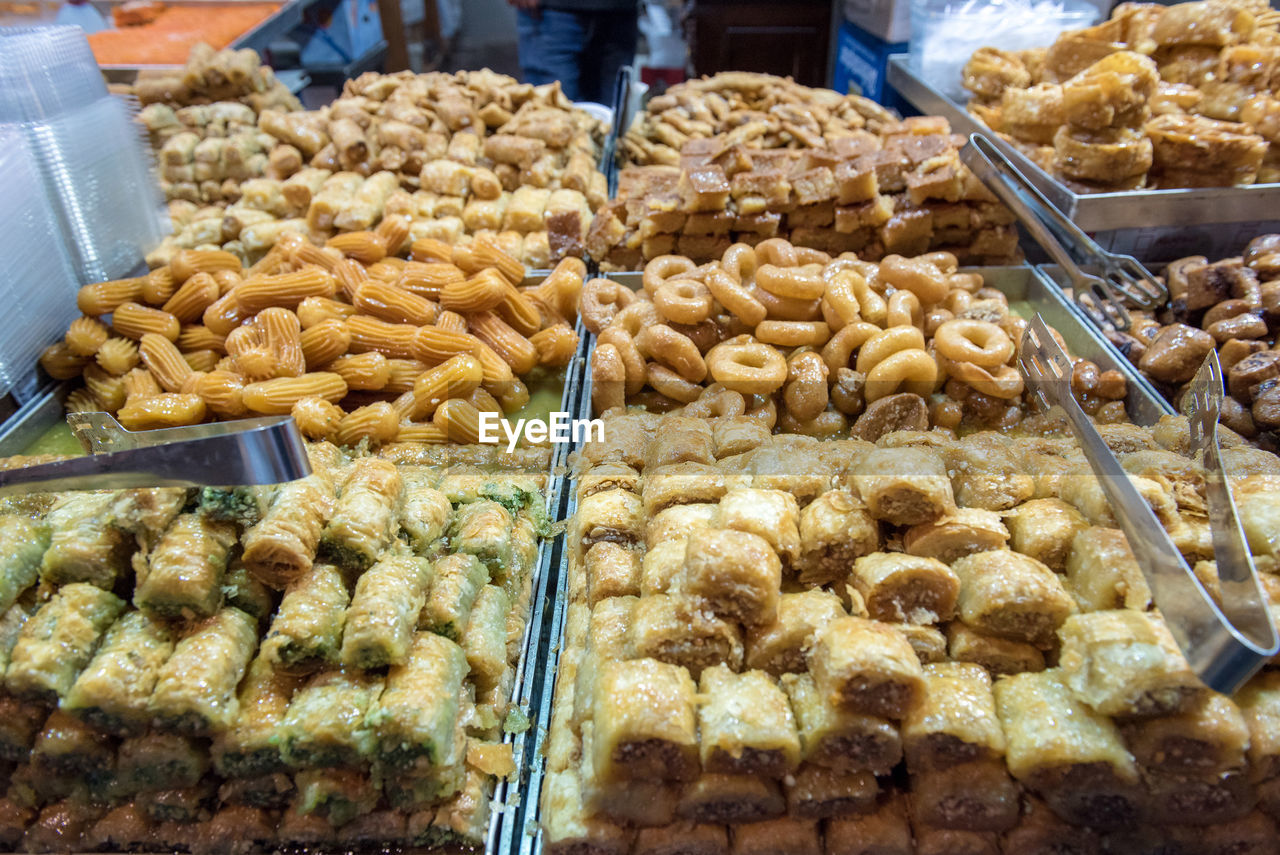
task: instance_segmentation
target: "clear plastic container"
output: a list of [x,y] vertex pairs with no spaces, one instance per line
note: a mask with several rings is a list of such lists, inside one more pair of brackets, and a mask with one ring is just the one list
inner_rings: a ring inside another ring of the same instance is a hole
[[85,106],[107,96],[107,88],[84,32],[78,26],[41,26],[24,28],[0,28],[0,121],[27,121],[50,117]]
[[964,104],[970,97],[962,85],[962,70],[972,53],[981,47],[990,46],[1008,50],[1019,50],[1050,45],[1061,32],[1086,27],[1098,20],[1101,14],[1098,8],[1085,0],[940,0],[911,0],[910,66],[916,74],[954,100]]

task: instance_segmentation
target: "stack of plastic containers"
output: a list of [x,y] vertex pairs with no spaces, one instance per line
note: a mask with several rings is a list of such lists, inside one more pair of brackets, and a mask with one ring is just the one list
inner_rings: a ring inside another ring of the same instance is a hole
[[124,277],[142,265],[145,253],[161,240],[164,220],[161,203],[142,132],[133,120],[136,106],[109,95],[83,32],[77,27],[57,26],[0,30],[0,123],[16,127],[36,162],[46,194],[52,205],[77,278],[82,282]]
[[21,130],[15,125],[0,125],[0,212],[0,305],[4,306],[5,329],[0,336],[0,396],[12,393],[21,399],[33,392],[29,382],[35,360],[46,346],[60,336],[69,322],[78,314],[75,302],[76,279],[71,261],[65,249],[54,212],[45,195],[42,177],[24,142]]

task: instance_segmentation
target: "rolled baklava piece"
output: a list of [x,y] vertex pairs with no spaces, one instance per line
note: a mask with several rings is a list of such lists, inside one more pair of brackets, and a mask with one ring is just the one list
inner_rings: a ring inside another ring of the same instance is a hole
[[890,718],[899,719],[916,703],[923,686],[921,666],[910,644],[889,625],[863,618],[847,617],[829,623],[820,634],[812,659],[812,671],[816,686],[835,703],[851,711]]
[[1010,535],[1009,545],[1015,551],[1034,558],[1059,573],[1065,572],[1075,536],[1088,528],[1088,523],[1074,506],[1055,498],[1040,498],[1025,502],[1005,513],[1004,520]]
[[[679,590],[683,587],[685,574],[685,563],[689,537],[682,536],[677,538],[662,541],[653,545],[645,551],[640,563],[640,594],[644,596],[666,593]],[[711,529],[702,529],[699,533],[708,533]]]
[[680,794],[680,784],[658,778],[625,778],[611,779],[597,773],[594,764],[595,727],[592,721],[582,723],[582,744],[580,773],[583,805],[588,814],[635,827],[653,827],[669,825],[673,820]]
[[102,637],[124,609],[124,602],[110,592],[87,583],[73,583],[60,587],[22,627],[12,651],[4,685],[13,694],[43,701],[57,701],[67,694],[83,668],[88,665]]
[[686,668],[649,659],[601,663],[592,701],[594,732],[592,749],[594,773],[603,780],[635,779],[678,780],[688,781],[696,778],[700,770],[696,713],[696,688]]
[[279,747],[279,728],[294,693],[303,679],[279,670],[265,652],[261,652],[252,662],[238,690],[238,714],[233,726],[214,741],[211,751],[214,767],[226,778],[254,778],[284,770],[285,765]]
[[491,574],[476,556],[465,554],[445,555],[435,562],[429,589],[422,608],[418,615],[417,628],[434,632],[454,641],[460,639],[470,618],[471,612],[482,588],[488,583]]
[[1043,671],[1046,665],[1044,652],[1037,647],[1028,643],[1001,638],[981,632],[960,621],[952,621],[947,627],[948,654],[953,661],[978,664],[994,677],[1016,673]]
[[372,760],[377,749],[377,734],[368,718],[383,688],[383,681],[370,675],[343,669],[316,673],[294,695],[278,729],[278,743],[285,761],[292,767],[363,767]]
[[644,466],[646,478],[657,468],[688,462],[704,464],[714,463],[715,459],[713,437],[711,428],[706,420],[673,415],[662,419],[661,429],[654,434],[653,440],[648,447]]
[[1249,731],[1248,755],[1251,779],[1257,784],[1260,808],[1271,817],[1280,819],[1280,671],[1264,671],[1251,679],[1235,696]]
[[262,646],[263,652],[277,669],[298,673],[307,673],[338,662],[349,595],[341,572],[332,564],[316,563],[288,584]]
[[752,774],[772,778],[780,778],[795,770],[800,761],[801,745],[794,715],[786,694],[767,673],[755,670],[737,674],[722,665],[703,669],[698,687],[702,699],[698,712],[701,765],[706,772],[733,774]]
[[1069,824],[1056,815],[1044,801],[1032,795],[1024,794],[1022,811],[1016,826],[1005,833],[1002,838],[1002,852],[1020,855],[1097,855],[1100,851],[1100,842],[1097,836],[1090,828]]
[[153,619],[140,611],[126,613],[108,629],[95,655],[70,689],[61,706],[67,712],[95,726],[117,735],[137,734],[145,730],[150,718],[148,702],[162,668],[174,649],[173,633],[169,626]]
[[1041,672],[1018,674],[997,681],[994,686],[995,701],[1006,740],[1006,760],[1009,771],[1022,784],[1039,794],[1059,817],[1074,824],[1111,828],[1133,824],[1140,816],[1141,790],[1137,765],[1125,747],[1116,725],[1075,698],[1057,668]]
[[641,553],[634,549],[610,542],[599,542],[591,545],[583,559],[586,577],[586,594],[588,604],[593,606],[605,598],[638,595],[640,591],[640,579]]
[[740,487],[727,492],[719,502],[717,521],[718,527],[754,534],[764,539],[789,568],[794,562],[800,550],[799,522],[799,508],[796,498],[791,494],[783,491]]
[[800,554],[794,563],[799,583],[812,586],[834,583],[845,577],[854,560],[877,550],[880,545],[879,525],[849,490],[831,490],[820,495],[801,510],[799,522]]
[[447,496],[435,488],[435,482],[430,472],[424,472],[416,467],[401,466],[404,488],[403,498],[399,514],[399,524],[414,550],[419,554],[426,553],[435,541],[439,539],[447,530],[452,513],[452,506]]
[[934,521],[956,508],[952,488],[942,456],[936,449],[923,447],[874,448],[861,457],[852,471],[852,483],[873,518],[895,525],[915,525]]
[[201,514],[182,514],[175,519],[149,554],[135,556],[136,581],[133,601],[138,608],[160,619],[207,617],[217,610],[223,599],[223,578],[237,535],[234,524],[215,521]]
[[874,811],[853,817],[832,819],[825,826],[825,839],[828,855],[915,855],[915,851],[905,798],[902,794],[890,791]]
[[668,464],[657,468],[646,468],[643,479],[642,499],[645,513],[650,516],[674,505],[705,502],[717,502],[726,492],[724,473],[715,466],[698,462]]
[[822,837],[817,821],[790,817],[782,817],[777,819],[733,826],[730,830],[733,855],[823,855]]
[[468,671],[468,662],[462,649],[452,641],[429,632],[417,632],[413,637],[404,663],[393,666],[388,670],[385,687],[368,716],[377,729],[379,762],[394,768],[408,768],[420,759],[434,767],[453,767],[461,764],[466,742],[458,720],[463,714],[459,700]]
[[319,554],[341,567],[359,570],[369,567],[381,551],[388,546],[395,535],[403,490],[403,482],[395,464],[373,457],[364,457],[353,461],[338,491],[332,515],[326,524],[319,541]]
[[915,838],[915,855],[999,855],[998,835],[993,832],[979,832],[942,828],[930,825],[913,815],[912,827]]
[[676,812],[681,818],[697,823],[731,824],[757,822],[781,816],[786,812],[786,802],[777,782],[752,775],[731,775],[715,773],[703,773],[694,780],[684,785]]
[[936,559],[901,553],[877,552],[856,559],[850,581],[862,597],[869,616],[877,620],[896,623],[929,624],[947,621],[953,614],[961,582],[947,565]]
[[1156,614],[1122,609],[1074,615],[1063,624],[1060,634],[1062,644],[1059,661],[1065,683],[1080,701],[1104,716],[1145,717],[1171,715],[1188,709],[1206,691],[1184,658],[1163,619]]
[[176,645],[173,652],[160,670],[150,702],[151,711],[164,726],[195,735],[212,735],[228,730],[238,717],[237,689],[257,649],[257,621],[235,608],[224,608],[216,614],[194,625]]
[[958,508],[952,512],[932,522],[909,527],[903,536],[903,549],[910,554],[934,559],[948,564],[969,554],[1004,548],[1009,539],[1009,533],[997,512],[973,508]]
[[628,545],[640,542],[643,536],[645,518],[641,498],[632,492],[619,489],[612,489],[595,493],[580,500],[574,519],[576,531],[575,545],[582,550],[597,542],[605,541]]
[[957,504],[964,507],[995,511],[1007,510],[1032,497],[1034,490],[1034,480],[1023,465],[1016,445],[1001,433],[985,431],[966,436],[944,447],[943,454]]
[[[635,657],[631,636],[631,631],[638,599],[633,597],[621,597],[604,600],[591,610],[587,622],[584,639],[575,647],[567,634],[565,664],[573,668],[574,689],[573,694],[573,723],[576,728],[590,718],[595,689],[595,682],[603,662],[627,660]],[[568,672],[562,668],[561,680],[568,678]],[[567,661],[572,654],[572,662]]]
[[696,678],[706,666],[724,664],[735,669],[740,668],[744,655],[742,637],[737,624],[717,616],[704,607],[699,599],[679,594],[662,594],[639,598],[635,609],[631,634],[631,643],[636,656],[653,658],[662,662],[685,667]]
[[907,713],[900,726],[909,771],[913,773],[949,767],[978,760],[1002,759],[1005,749],[1005,740],[995,706],[991,678],[982,667],[971,663],[945,662],[924,666],[923,671],[924,689],[920,701]]
[[1144,610],[1151,605],[1151,591],[1122,531],[1113,528],[1091,527],[1077,532],[1072,541],[1065,568],[1068,587],[1081,608],[1087,611],[1098,611],[1121,608]]
[[577,493],[579,501],[595,493],[611,489],[620,489],[638,494],[642,492],[641,477],[636,469],[620,462],[604,462],[592,466],[578,477]]
[[802,673],[808,671],[808,660],[820,631],[828,624],[846,614],[838,596],[822,590],[811,590],[795,593],[784,593],[779,596],[776,620],[770,623],[748,628],[745,640],[745,664],[750,668],[762,670],[777,676],[788,673]]
[[1020,807],[1018,787],[1010,777],[1002,759],[987,758],[966,761],[943,768],[932,768],[911,772],[910,781],[913,816],[925,825],[945,829],[981,832],[1003,831],[1013,827],[1017,821]]
[[871,771],[840,771],[806,763],[784,781],[789,815],[806,819],[822,819],[848,816],[874,810],[880,789],[875,776]]
[[752,627],[771,624],[777,619],[779,593],[782,577],[782,566],[777,554],[766,539],[754,533],[729,529],[708,529],[690,534],[686,546],[681,586],[684,592],[703,601],[717,616]]
[[638,831],[632,855],[728,855],[729,849],[728,828],[711,824],[695,824],[688,821],[659,828],[643,828]]
[[1026,642],[1044,648],[1052,644],[1056,630],[1070,614],[1076,611],[1076,605],[1054,572],[1034,559],[1010,550],[993,550],[967,556],[956,561],[952,566],[961,583],[958,604],[958,614],[965,623],[986,633],[1013,640]]
[[802,758],[805,763],[831,769],[840,773],[863,771],[886,775],[902,758],[902,743],[898,728],[884,718],[844,710],[816,686],[814,678],[807,674],[786,674],[780,681],[790,700],[801,740]]
[[425,559],[409,554],[384,553],[360,576],[347,609],[340,657],[347,667],[371,669],[403,664],[407,660],[432,576],[432,564]]
[[716,520],[718,516],[718,505],[707,503],[695,503],[671,507],[657,514],[646,524],[644,532],[644,542],[650,549],[667,541],[685,538],[695,530],[717,527]]

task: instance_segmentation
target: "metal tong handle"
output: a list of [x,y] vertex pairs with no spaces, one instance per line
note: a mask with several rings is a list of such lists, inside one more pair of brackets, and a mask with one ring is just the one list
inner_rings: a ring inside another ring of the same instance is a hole
[[1220,583],[1222,606],[1228,617],[1252,643],[1260,647],[1280,648],[1276,630],[1265,606],[1265,600],[1222,462],[1218,428],[1224,392],[1223,375],[1217,351],[1211,349],[1193,380],[1183,401],[1183,410],[1189,421],[1192,449],[1201,460],[1204,468],[1212,538]]
[[[1130,327],[1131,319],[1124,303],[1126,297],[1139,307],[1151,308],[1163,301],[1167,294],[1157,281],[1132,257],[1112,254],[1105,251],[1045,197],[1043,193],[983,134],[974,132],[960,154],[962,160],[1017,216],[1033,237],[1067,273],[1073,284],[1075,301],[1095,323],[1123,330]],[[1086,272],[1070,249],[1074,248],[1108,275],[1100,276]]]
[[150,437],[138,437],[152,432],[127,432],[105,414],[96,414],[111,422],[123,434],[136,440],[120,439],[125,449],[0,472],[0,496],[67,490],[98,490],[135,488],[264,485],[296,480],[312,473],[304,442],[291,416],[247,420],[248,425],[238,422],[160,430],[155,434],[185,433],[190,438],[153,444]]
[[[1231,614],[1248,614],[1245,633],[1223,614],[1186,562],[1105,441],[1070,392],[1071,362],[1038,313],[1024,334],[1019,361],[1029,386],[1045,401],[1060,406],[1066,414],[1152,592],[1153,599],[1193,671],[1209,688],[1230,695],[1280,649],[1255,581],[1252,596],[1233,601]],[[1264,620],[1269,629],[1263,637],[1254,637]],[[1228,575],[1237,576],[1241,569],[1232,566]]]

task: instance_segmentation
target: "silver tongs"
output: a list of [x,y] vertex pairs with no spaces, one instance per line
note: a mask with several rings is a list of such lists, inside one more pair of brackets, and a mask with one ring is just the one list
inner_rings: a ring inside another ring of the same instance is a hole
[[1127,330],[1132,323],[1125,304],[1144,309],[1154,309],[1168,300],[1168,289],[1133,257],[1104,250],[1045,197],[985,134],[973,133],[960,153],[961,161],[1014,212],[1033,237],[1064,270],[1071,281],[1075,300],[1095,324]]
[[277,416],[136,432],[126,430],[107,413],[76,413],[67,416],[74,433],[89,456],[0,471],[0,496],[68,490],[97,490],[134,488],[263,485],[296,480],[312,473],[300,431],[291,416]]
[[1220,581],[1221,607],[1210,596],[1174,544],[1115,456],[1070,392],[1071,361],[1038,313],[1024,334],[1019,361],[1029,387],[1045,403],[1063,408],[1152,592],[1153,599],[1193,671],[1211,689],[1230,695],[1280,650],[1280,643],[1269,613],[1222,468],[1217,437],[1217,421],[1223,393],[1220,365],[1212,352],[1195,379],[1188,406],[1193,447],[1204,459],[1211,528]]

